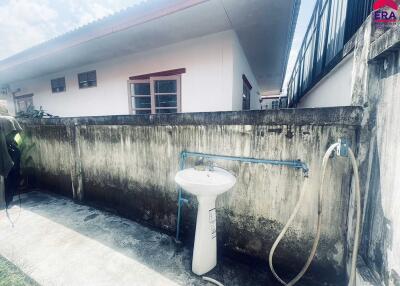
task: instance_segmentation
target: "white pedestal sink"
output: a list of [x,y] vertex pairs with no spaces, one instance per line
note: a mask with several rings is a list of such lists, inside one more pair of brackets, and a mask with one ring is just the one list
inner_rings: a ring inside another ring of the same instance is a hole
[[192,271],[198,275],[202,275],[213,269],[216,265],[217,261],[216,216],[215,203],[217,196],[231,189],[236,184],[236,178],[226,170],[216,167],[211,170],[197,170],[193,168],[183,170],[178,172],[175,177],[176,183],[184,190],[192,194],[196,195],[199,203],[198,208],[194,247],[192,265]]

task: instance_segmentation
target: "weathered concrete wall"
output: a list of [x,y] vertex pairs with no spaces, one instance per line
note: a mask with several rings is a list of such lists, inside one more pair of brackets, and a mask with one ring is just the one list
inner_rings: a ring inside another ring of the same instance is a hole
[[[316,231],[317,211],[317,195],[322,157],[329,145],[345,136],[356,146],[358,127],[361,121],[361,109],[356,107],[339,108],[213,113],[178,114],[174,115],[96,117],[24,121],[26,145],[32,146],[29,157],[31,169],[27,170],[40,186],[62,193],[89,201],[99,202],[108,205],[128,217],[139,220],[172,233],[176,228],[177,195],[174,176],[178,169],[179,154],[183,150],[209,153],[270,159],[294,160],[299,158],[310,167],[309,179],[304,177],[301,171],[282,167],[231,162],[216,162],[221,166],[231,171],[238,179],[234,189],[217,199],[219,245],[227,250],[256,257],[265,260],[272,244],[288,219],[303,188],[307,190],[304,203],[288,234],[276,253],[276,262],[293,270],[298,270],[308,255]],[[329,166],[324,202],[321,240],[312,270],[326,280],[342,282],[345,262],[347,221],[351,175],[350,167],[347,159],[335,158]],[[190,204],[184,207],[184,232],[188,240],[193,236],[196,213],[196,198],[190,198]]]
[[360,135],[360,170],[363,193],[364,212],[361,254],[366,264],[382,285],[400,285],[400,163],[400,122],[400,99],[399,95],[400,85],[400,56],[398,48],[400,44],[400,29],[396,27],[387,31],[377,30],[369,18],[357,34],[355,53],[355,68],[353,72],[353,104],[365,106],[365,112]]

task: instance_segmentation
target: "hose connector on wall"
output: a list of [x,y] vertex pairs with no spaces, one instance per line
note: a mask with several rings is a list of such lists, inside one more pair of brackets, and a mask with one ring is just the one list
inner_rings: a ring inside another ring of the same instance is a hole
[[356,224],[355,233],[350,276],[348,284],[350,286],[356,285],[355,284],[356,265],[359,245],[359,237],[361,217],[361,199],[359,177],[357,162],[353,152],[351,148],[349,148],[349,141],[345,139],[339,139],[338,142],[330,146],[323,157],[322,166],[322,172],[318,197],[318,213],[317,232],[313,244],[311,252],[305,264],[299,274],[294,277],[291,281],[285,282],[276,272],[273,265],[273,255],[278,245],[284,236],[295,217],[300,207],[305,194],[305,189],[302,190],[298,201],[288,221],[272,246],[269,256],[269,265],[272,272],[275,277],[281,284],[291,286],[298,282],[304,275],[308,269],[315,255],[319,241],[321,232],[324,186],[324,182],[326,173],[327,163],[333,151],[335,150],[337,155],[343,157],[350,157],[353,169],[354,176],[356,211]]

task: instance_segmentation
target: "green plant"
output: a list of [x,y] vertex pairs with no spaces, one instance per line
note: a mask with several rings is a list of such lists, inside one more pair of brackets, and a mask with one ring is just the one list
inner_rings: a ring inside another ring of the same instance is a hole
[[21,111],[16,114],[16,117],[19,118],[53,118],[58,117],[48,113],[43,110],[42,106],[40,106],[39,110],[35,109],[32,105],[28,107],[26,111]]

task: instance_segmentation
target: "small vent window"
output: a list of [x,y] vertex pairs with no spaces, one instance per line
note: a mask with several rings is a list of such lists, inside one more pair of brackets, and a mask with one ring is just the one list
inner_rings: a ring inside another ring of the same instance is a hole
[[93,71],[86,72],[82,73],[79,73],[78,76],[79,88],[97,87],[97,78],[95,69],[94,71]]
[[51,81],[51,85],[52,91],[53,93],[57,93],[66,91],[66,88],[65,77],[61,77],[63,78],[52,79]]
[[32,109],[34,108],[33,101],[33,94],[27,94],[25,95],[19,96],[14,98],[16,107],[16,112],[18,113],[22,112],[26,112],[30,109]]

